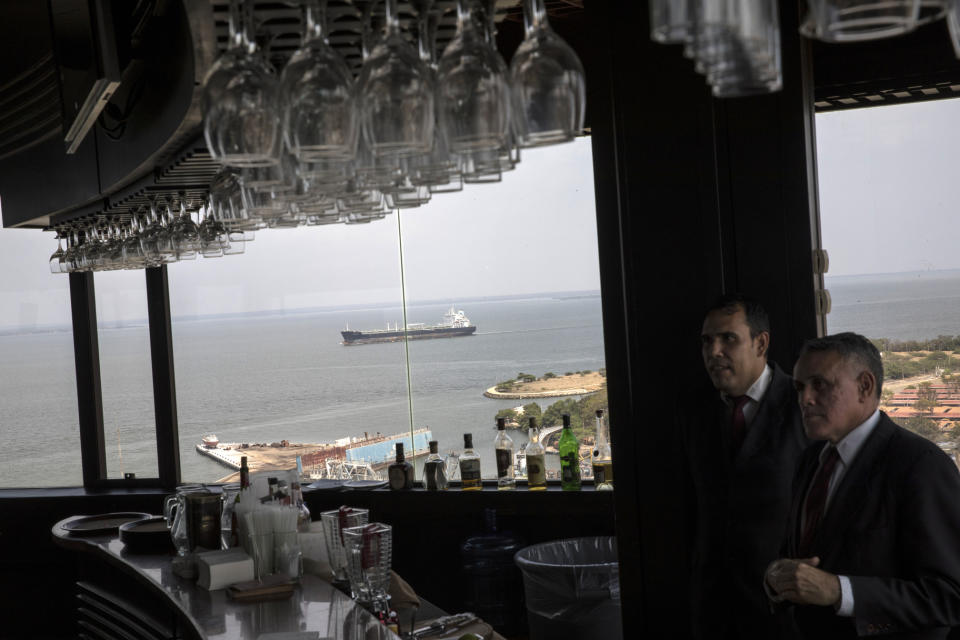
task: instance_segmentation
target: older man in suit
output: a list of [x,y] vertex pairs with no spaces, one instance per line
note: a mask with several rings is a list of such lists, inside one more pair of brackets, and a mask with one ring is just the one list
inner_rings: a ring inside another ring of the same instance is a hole
[[714,388],[699,402],[692,402],[688,394],[681,401],[678,426],[686,461],[688,487],[692,500],[688,500],[692,551],[691,594],[693,635],[698,639],[776,640],[796,637],[788,614],[771,614],[762,586],[763,572],[770,560],[776,558],[790,502],[791,482],[796,461],[809,442],[805,439],[790,376],[766,359],[771,338],[768,316],[760,304],[748,297],[734,294],[720,297],[705,314],[700,337],[703,362]]
[[770,564],[764,579],[772,600],[794,603],[794,617],[803,636],[817,640],[887,634],[899,638],[946,638],[950,626],[960,624],[960,476],[954,463],[934,444],[897,426],[878,408],[883,376],[880,353],[864,336],[846,332],[806,342],[793,372],[807,436],[820,442],[806,451],[798,466],[784,548],[786,555]]

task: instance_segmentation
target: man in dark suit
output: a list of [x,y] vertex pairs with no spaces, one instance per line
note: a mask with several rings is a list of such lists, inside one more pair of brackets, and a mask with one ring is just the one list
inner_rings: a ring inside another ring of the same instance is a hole
[[685,396],[679,409],[679,433],[684,451],[691,510],[688,514],[692,536],[691,599],[694,638],[775,640],[794,637],[790,616],[771,614],[762,585],[764,568],[777,554],[790,502],[791,482],[796,461],[808,443],[804,436],[791,378],[775,365],[766,362],[771,332],[766,312],[757,302],[738,294],[720,297],[706,313],[701,332],[701,348],[704,365],[714,388],[698,403]]
[[772,600],[794,603],[794,617],[803,636],[820,640],[886,634],[899,638],[946,638],[950,626],[960,623],[960,476],[954,463],[934,444],[897,426],[878,408],[882,382],[882,362],[876,347],[860,334],[844,333],[806,342],[795,367],[794,377],[807,436],[819,442],[804,453],[797,471],[783,557],[770,564],[764,579]]

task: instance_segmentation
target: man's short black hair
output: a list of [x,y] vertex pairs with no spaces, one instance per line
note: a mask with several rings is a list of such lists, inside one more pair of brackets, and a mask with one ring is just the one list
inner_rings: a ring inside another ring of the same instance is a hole
[[801,348],[800,357],[809,352],[823,352],[827,351],[837,353],[846,360],[855,358],[874,375],[876,382],[876,394],[879,399],[881,394],[883,378],[883,367],[881,355],[876,346],[868,339],[862,335],[851,332],[844,332],[806,341]]
[[755,338],[761,333],[770,331],[769,317],[765,309],[757,300],[740,293],[729,293],[719,296],[707,310],[704,316],[714,311],[722,311],[731,315],[743,309],[746,321],[750,331],[751,338]]

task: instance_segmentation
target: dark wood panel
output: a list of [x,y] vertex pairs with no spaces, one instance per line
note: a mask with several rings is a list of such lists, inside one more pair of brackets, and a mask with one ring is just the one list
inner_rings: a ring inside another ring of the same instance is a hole
[[106,467],[97,322],[94,281],[94,274],[90,272],[69,273],[78,404],[83,481],[86,487],[95,486],[106,474]]
[[163,266],[145,269],[152,365],[157,451],[160,485],[172,490],[180,480],[179,442],[173,350],[167,267]]

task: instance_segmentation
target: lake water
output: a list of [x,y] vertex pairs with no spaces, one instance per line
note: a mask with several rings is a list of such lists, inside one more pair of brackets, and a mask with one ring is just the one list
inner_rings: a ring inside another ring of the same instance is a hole
[[[401,433],[413,426],[430,428],[442,451],[462,448],[462,433],[471,432],[487,476],[495,476],[493,419],[497,411],[523,402],[488,399],[481,394],[487,388],[522,371],[538,375],[602,368],[604,361],[600,297],[537,297],[525,299],[475,301],[459,305],[479,330],[470,337],[409,342],[411,403],[408,403],[406,357],[403,343],[342,346],[339,333],[348,323],[351,329],[381,328],[403,320],[400,307],[173,321],[182,479],[189,481],[214,481],[230,471],[194,451],[202,435],[214,433],[224,442],[325,442],[366,432]],[[71,332],[42,334],[0,336],[0,404],[3,408],[4,447],[0,451],[0,486],[52,486],[81,484]],[[100,330],[101,367],[108,476],[131,472],[142,478],[157,476],[148,332],[146,326]],[[408,322],[439,322],[448,304],[410,305]]]

